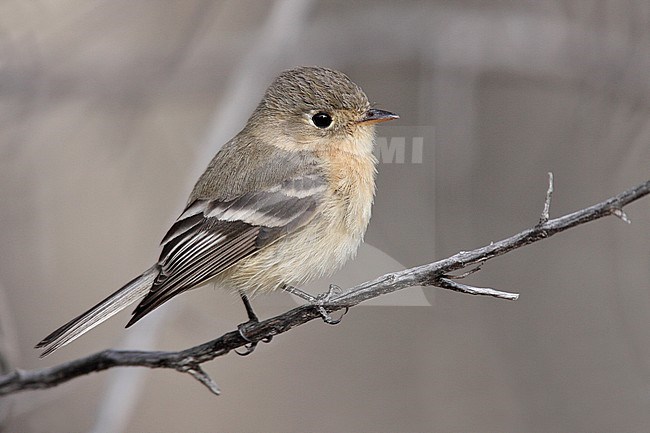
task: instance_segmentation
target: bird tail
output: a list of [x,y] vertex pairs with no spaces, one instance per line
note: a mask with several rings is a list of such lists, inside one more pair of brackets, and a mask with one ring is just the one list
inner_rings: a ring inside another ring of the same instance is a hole
[[142,274],[125,285],[120,289],[96,305],[86,312],[75,318],[59,328],[46,337],[35,346],[37,348],[46,348],[44,352],[40,355],[41,358],[46,356],[76,339],[88,331],[114,315],[141,298],[148,293],[159,273],[159,267],[156,265],[146,271]]

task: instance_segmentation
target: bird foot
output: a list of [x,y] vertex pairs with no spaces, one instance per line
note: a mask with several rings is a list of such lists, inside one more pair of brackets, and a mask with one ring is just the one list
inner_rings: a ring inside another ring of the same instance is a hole
[[341,288],[335,285],[331,284],[327,292],[314,296],[302,290],[292,286],[285,286],[284,290],[299,297],[300,298],[305,300],[316,307],[324,322],[331,325],[335,325],[340,323],[343,317],[348,311],[350,307],[345,307],[345,310],[341,316],[337,319],[332,318],[330,314],[326,310],[324,306],[328,305],[334,295],[337,295],[341,293]]
[[238,332],[242,338],[248,342],[244,347],[246,350],[241,352],[237,350],[234,352],[241,356],[247,356],[254,352],[259,342],[267,343],[271,342],[273,337],[271,336],[266,337],[258,341],[254,341],[247,337],[246,333],[246,329],[250,326],[259,323],[259,320],[256,318],[248,321],[244,323],[238,325]]

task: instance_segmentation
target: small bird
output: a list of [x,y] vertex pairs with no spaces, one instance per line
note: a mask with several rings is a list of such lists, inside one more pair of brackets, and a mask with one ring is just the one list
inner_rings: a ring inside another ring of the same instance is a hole
[[141,299],[126,327],[131,326],[147,314],[180,293],[209,283],[241,295],[251,321],[257,320],[247,296],[298,286],[335,271],[356,254],[369,222],[375,189],[376,159],[373,153],[375,127],[377,123],[399,118],[396,114],[371,107],[365,93],[342,72],[320,67],[298,67],[282,73],[274,80],[242,130],[217,153],[195,185],[184,210],[162,240],[160,257],[153,266],[92,308],[53,332],[37,344],[35,348],[45,348],[41,358],[69,343],[131,304]]

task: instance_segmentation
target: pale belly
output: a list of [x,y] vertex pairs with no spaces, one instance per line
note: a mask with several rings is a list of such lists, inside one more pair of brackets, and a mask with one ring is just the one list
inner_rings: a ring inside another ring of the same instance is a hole
[[280,289],[285,285],[299,286],[307,282],[333,273],[355,255],[362,240],[365,229],[352,232],[348,230],[341,224],[328,224],[323,222],[309,225],[297,232],[289,235],[241,262],[217,277],[214,281],[228,290],[243,291],[251,295]]

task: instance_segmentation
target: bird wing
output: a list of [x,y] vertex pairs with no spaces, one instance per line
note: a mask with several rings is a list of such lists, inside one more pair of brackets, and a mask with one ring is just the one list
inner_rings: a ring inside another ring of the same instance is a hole
[[260,191],[249,192],[229,200],[210,199],[197,199],[190,203],[162,240],[163,249],[158,264],[160,271],[149,292],[139,304],[127,326],[131,325],[148,313],[176,295],[203,283],[247,257],[286,235],[300,229],[311,220],[318,209],[327,187],[326,179],[320,174],[310,174],[291,178]]

